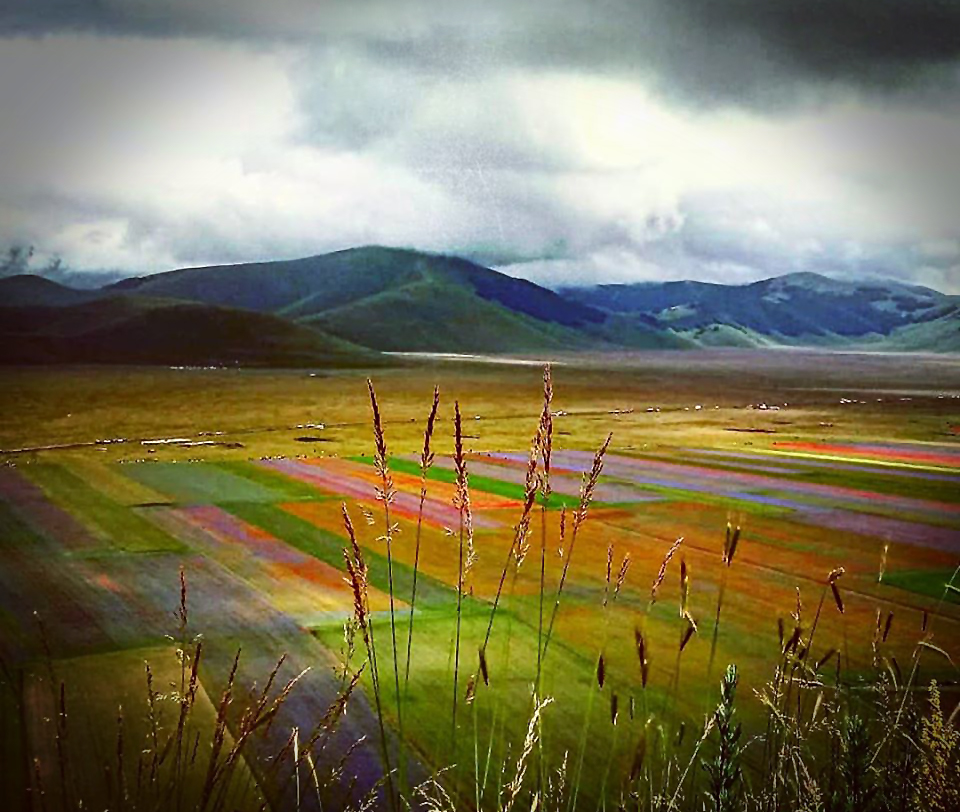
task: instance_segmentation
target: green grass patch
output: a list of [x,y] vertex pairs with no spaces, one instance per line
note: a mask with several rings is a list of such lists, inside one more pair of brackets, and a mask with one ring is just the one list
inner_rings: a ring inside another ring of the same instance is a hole
[[[303,552],[338,569],[344,569],[343,550],[349,543],[346,537],[318,527],[273,505],[258,503],[231,503],[223,505],[223,509],[240,519],[271,534]],[[417,605],[423,606],[450,601],[454,590],[421,571],[417,578]],[[369,583],[384,593],[389,593],[388,558],[365,548],[364,555],[368,568]],[[412,590],[413,568],[394,559],[393,568],[394,594],[400,600],[408,600]]]
[[209,463],[144,463],[125,467],[125,473],[140,483],[165,494],[177,502],[189,504],[207,504],[233,501],[256,502],[280,502],[286,498],[284,490],[268,487],[245,474],[240,475]]
[[[943,597],[946,602],[960,604],[960,593],[946,588],[954,574],[954,569],[937,569],[935,570],[915,570],[889,571],[884,574],[882,583],[938,600]],[[960,590],[960,579],[954,580],[954,585]]]
[[[415,621],[408,695],[402,705],[405,734],[430,763],[450,767],[444,775],[460,800],[456,808],[477,806],[475,788],[479,783],[483,808],[495,808],[502,781],[512,780],[532,709],[532,688],[536,675],[538,639],[536,626],[521,622],[506,607],[501,607],[487,652],[490,686],[485,686],[478,672],[478,650],[483,641],[489,618],[490,604],[465,598],[461,620],[456,741],[452,727],[454,649],[457,617],[452,605],[425,612]],[[548,763],[556,766],[568,752],[567,784],[572,786],[580,776],[577,808],[597,809],[604,778],[609,768],[608,799],[614,797],[624,770],[629,770],[637,745],[645,701],[651,711],[662,706],[666,696],[660,686],[649,686],[645,697],[637,684],[637,668],[609,673],[603,691],[596,686],[596,660],[598,641],[586,641],[582,652],[567,647],[555,636],[544,665],[540,695],[554,699],[541,716],[542,747]],[[374,622],[382,702],[386,718],[392,723],[397,719],[389,625],[378,615]],[[339,650],[344,632],[338,623],[315,628],[314,633],[331,651]],[[619,726],[610,724],[611,693],[616,692],[620,702]],[[476,697],[472,704],[465,703],[465,691],[472,676],[476,684]],[[398,618],[397,638],[406,642],[406,617]],[[536,784],[537,758],[533,758],[526,787]],[[634,694],[638,718],[629,720],[629,695]],[[399,652],[402,694],[405,644]],[[364,675],[363,687],[371,693],[369,675]],[[577,770],[583,750],[583,770]],[[363,655],[358,651],[355,668]]]
[[[115,779],[119,749],[123,756],[124,782],[132,797],[136,791],[140,808],[165,809],[199,809],[207,772],[207,758],[189,758],[194,745],[199,753],[210,753],[216,726],[216,708],[207,693],[204,679],[185,722],[180,773],[176,773],[177,750],[164,751],[166,741],[174,741],[179,709],[166,693],[157,699],[159,751],[166,753],[158,768],[155,781],[148,780],[151,757],[151,729],[146,708],[146,680],[144,662],[149,661],[156,691],[179,685],[182,671],[171,649],[150,648],[108,652],[52,661],[53,672],[63,681],[70,726],[62,747],[73,804],[59,798],[58,756],[54,725],[48,721],[55,717],[57,706],[56,687],[46,685],[46,665],[36,663],[26,675],[27,723],[32,755],[37,757],[46,788],[44,809],[73,808],[118,809]],[[263,808],[255,776],[241,755],[234,774],[224,789],[224,809],[251,811]],[[118,741],[118,707],[123,709],[123,739]],[[229,728],[224,735],[224,748],[228,753],[234,741]],[[141,760],[148,766],[141,777]]]
[[[497,495],[522,502],[525,497],[524,486],[517,484],[489,477],[470,474],[469,483],[471,490]],[[391,458],[389,464],[390,469],[395,472],[419,476],[421,472],[419,462],[397,458]],[[550,497],[549,509],[573,508],[579,505],[579,498],[554,492]],[[428,472],[427,479],[451,484],[456,482],[456,473],[452,470],[433,466]],[[374,460],[370,457],[355,456],[348,459],[356,462],[372,465]]]
[[747,513],[773,518],[785,518],[794,513],[794,509],[748,501],[732,497],[646,483],[636,483],[623,480],[612,480],[621,484],[628,485],[637,489],[657,494],[675,501],[691,502],[728,508],[732,506]]
[[333,497],[318,490],[309,484],[249,461],[222,461],[216,463],[216,467],[232,476],[236,476],[254,483],[267,489],[272,493],[280,494],[281,498],[273,501],[322,501]]
[[117,550],[136,553],[167,552],[181,552],[187,549],[184,544],[165,533],[133,510],[112,501],[63,466],[55,464],[39,464],[26,467],[22,471],[56,503],[74,515],[84,523],[99,531],[99,535],[108,539],[111,546]]
[[13,510],[8,504],[0,501],[0,549],[7,547],[19,548],[31,546],[41,541],[41,539],[34,530],[27,525]]
[[870,472],[844,471],[832,471],[828,469],[806,469],[795,480],[834,487],[840,487],[914,499],[955,503],[960,503],[960,490],[955,482],[946,482],[921,478],[878,474]]

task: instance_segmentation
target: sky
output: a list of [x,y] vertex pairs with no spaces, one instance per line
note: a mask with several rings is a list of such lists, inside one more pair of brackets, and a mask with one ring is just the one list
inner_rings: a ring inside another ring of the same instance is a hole
[[960,0],[250,0],[1,0],[0,5],[0,248],[33,245],[37,269],[58,255],[71,270],[147,273],[179,267],[301,257],[364,244],[383,244],[459,255],[548,286],[681,279],[742,283],[795,271],[814,271],[849,279],[880,275],[960,294]]

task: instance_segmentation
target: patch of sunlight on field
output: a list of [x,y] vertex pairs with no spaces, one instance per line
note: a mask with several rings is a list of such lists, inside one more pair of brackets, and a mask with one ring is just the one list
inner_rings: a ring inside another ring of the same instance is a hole
[[52,501],[64,508],[90,528],[115,551],[144,553],[151,552],[179,552],[186,549],[183,544],[160,530],[127,506],[116,503],[76,474],[57,464],[41,463],[22,467],[18,469],[48,495]]
[[[52,666],[55,681],[52,685],[46,664],[35,664],[26,676],[24,694],[30,751],[39,761],[39,773],[49,808],[58,808],[62,797],[60,763],[66,764],[66,793],[74,805],[85,798],[84,808],[101,808],[124,797],[131,799],[142,798],[146,804],[165,809],[176,805],[178,796],[186,809],[197,805],[203,790],[217,711],[201,684],[186,726],[180,779],[175,781],[176,750],[157,768],[155,781],[151,782],[151,760],[143,755],[152,738],[144,661],[149,662],[153,674],[154,690],[162,695],[156,701],[160,746],[176,731],[179,706],[173,697],[180,685],[181,671],[171,647],[131,650],[53,661]],[[242,758],[228,789],[226,809],[259,810],[263,802],[254,776]],[[64,685],[67,715],[64,760],[57,755],[56,723],[60,682]],[[122,747],[118,748],[119,716],[122,707]],[[234,741],[227,731],[223,747],[230,749]],[[118,763],[118,754],[122,752],[122,773]]]

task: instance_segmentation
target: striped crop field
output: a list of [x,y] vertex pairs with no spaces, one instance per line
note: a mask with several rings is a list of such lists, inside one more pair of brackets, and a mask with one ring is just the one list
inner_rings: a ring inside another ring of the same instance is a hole
[[[621,442],[615,430],[594,483],[595,449],[554,436],[547,481],[541,449],[532,493],[527,442],[487,444],[482,428],[458,458],[447,413],[437,424],[429,467],[408,445],[391,454],[388,422],[382,452],[372,438],[341,456],[216,456],[204,461],[109,461],[85,452],[11,463],[0,469],[0,648],[5,668],[21,672],[18,718],[9,695],[0,698],[6,726],[0,743],[16,767],[4,779],[15,789],[44,783],[53,799],[83,788],[59,787],[55,724],[61,681],[67,703],[84,708],[72,718],[70,760],[90,758],[76,743],[89,727],[90,753],[115,753],[115,733],[98,729],[97,717],[130,720],[120,757],[135,760],[154,713],[138,689],[148,661],[166,726],[176,717],[183,675],[177,653],[201,645],[192,732],[205,759],[221,734],[228,750],[244,735],[242,713],[217,709],[225,692],[253,703],[283,654],[271,692],[297,677],[296,689],[249,743],[227,795],[231,808],[288,807],[297,792],[300,809],[340,808],[372,792],[385,805],[384,767],[408,790],[437,770],[458,805],[486,808],[506,790],[502,764],[516,762],[537,697],[550,697],[560,712],[545,708],[538,736],[543,752],[564,760],[584,809],[617,800],[643,749],[670,748],[684,764],[695,752],[724,667],[735,662],[739,671],[738,713],[749,736],[760,737],[768,718],[767,694],[777,663],[786,663],[794,630],[810,651],[812,685],[856,686],[880,670],[898,682],[940,680],[949,706],[956,705],[960,636],[960,449],[955,442],[861,442],[854,437],[705,444]],[[350,775],[314,793],[296,762],[277,767],[276,753],[290,754],[294,742],[317,748],[309,769]],[[358,673],[348,712],[326,738],[309,734]],[[363,559],[366,625],[357,626],[357,584],[348,562]],[[204,781],[194,775],[183,786],[188,799],[204,794]],[[764,768],[761,753],[750,750],[744,768],[756,776]],[[188,620],[177,615],[182,572],[187,584]],[[345,527],[344,510],[353,523],[355,548]],[[375,664],[362,638],[374,636]],[[532,438],[538,425],[533,417],[523,427]]]

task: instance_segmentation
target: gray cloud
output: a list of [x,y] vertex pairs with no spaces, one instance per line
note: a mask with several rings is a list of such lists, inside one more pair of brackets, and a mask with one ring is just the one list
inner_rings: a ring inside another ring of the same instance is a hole
[[0,32],[34,35],[67,31],[154,36],[193,36],[260,41],[306,41],[321,45],[349,43],[385,62],[432,74],[476,76],[507,65],[542,70],[588,70],[640,77],[660,90],[696,104],[736,103],[780,108],[853,87],[863,91],[889,93],[920,86],[935,94],[957,92],[960,51],[960,4],[941,0],[712,0],[556,0],[548,5],[539,0],[488,0],[484,3],[453,0],[440,4],[419,0],[303,0],[212,2],[178,0],[7,0],[0,9]]
[[792,0],[573,0],[435,4],[420,0],[194,2],[190,0],[6,0],[0,14],[0,244],[34,244],[79,268],[118,267],[141,272],[188,264],[292,257],[373,241],[457,253],[553,284],[638,278],[754,279],[801,269],[853,276],[876,273],[956,289],[960,172],[953,159],[960,145],[960,4],[919,0],[796,2]]

